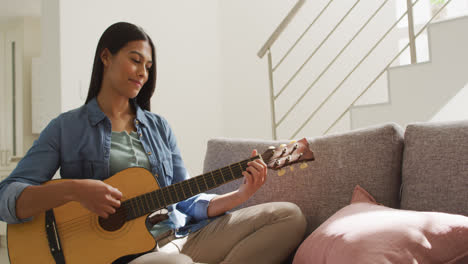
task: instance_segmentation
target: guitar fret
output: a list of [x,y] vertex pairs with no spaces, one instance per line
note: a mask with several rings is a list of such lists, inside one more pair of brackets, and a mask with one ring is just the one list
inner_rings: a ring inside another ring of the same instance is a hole
[[231,171],[232,175],[230,176],[232,176],[232,180],[234,180],[244,175],[242,175],[242,170],[239,169],[241,168],[235,167],[231,167]]
[[236,178],[235,177],[235,175],[230,165],[229,168],[229,169],[231,173],[232,179]]
[[178,194],[179,192],[177,189],[177,187],[180,185],[176,184],[172,186],[174,186],[174,192],[176,196],[177,200],[176,198],[176,201],[180,201]]
[[185,187],[184,189],[188,191],[188,195],[187,193],[186,198],[187,198],[191,196],[192,196],[192,191],[191,193],[190,185],[189,181],[185,181]]
[[190,185],[190,181],[186,181],[186,186],[188,186],[188,190],[190,191],[190,196],[193,196],[194,195]]
[[121,204],[124,204],[122,205],[124,210],[125,210],[127,219],[131,219],[132,217],[132,216],[129,206],[128,201],[129,200],[125,201]]
[[136,197],[133,199],[134,203],[134,208],[136,209],[135,214],[137,217],[139,214],[139,210],[138,201],[138,197]]
[[160,188],[161,195],[165,205],[167,205],[165,206],[169,205],[168,200],[167,202],[166,197],[164,193],[164,188],[162,188],[161,190]]
[[245,170],[243,169],[241,163],[239,162],[236,164],[239,165],[239,168],[241,172]]
[[175,203],[176,200],[173,195],[174,195],[173,187],[169,186],[166,187],[167,191],[170,201],[171,204]]
[[180,188],[181,188],[184,199],[188,198],[189,196],[185,194],[185,190],[183,189],[185,189],[183,185],[184,182],[181,182],[180,184]]
[[[220,171],[221,173],[221,177],[215,177],[213,174],[213,172],[211,172],[211,175],[215,180],[216,185],[219,185],[227,181],[225,179],[224,181],[224,176],[222,171]],[[216,180],[216,179],[223,180],[220,182]]]
[[138,196],[139,201],[141,205],[141,209],[140,207],[141,210],[140,215],[143,215],[145,210],[145,207],[143,197],[139,196]]
[[152,211],[157,209],[157,207],[155,203],[155,199],[154,194],[152,191],[150,194],[151,200],[151,202],[153,206]]
[[132,201],[132,203],[134,211],[134,215],[137,216],[138,216],[138,207],[137,203],[136,198],[134,198],[130,201]]
[[149,193],[145,194],[145,195],[147,199],[147,203],[149,208],[148,212],[151,212],[153,210],[154,206],[153,201],[152,203],[151,193]]
[[159,199],[157,195],[157,191],[154,191],[153,194],[154,198],[157,203],[157,207],[154,209],[162,208],[163,206],[163,204],[162,204],[160,199]]
[[123,201],[121,206],[124,211],[126,214],[127,219],[130,219],[132,217],[128,207],[128,205],[127,201]]
[[160,207],[168,206],[167,205],[167,204],[164,198],[164,196],[161,189],[157,190],[157,193],[156,193],[158,201],[160,201],[161,202],[162,200],[162,205],[160,202]]
[[200,178],[196,177],[198,178],[194,178],[194,181],[193,181],[198,190],[198,193],[201,193],[201,190],[198,182]]
[[210,174],[211,177],[207,177],[208,189],[211,189],[216,186],[216,182],[215,178],[213,174]]
[[[152,208],[150,208],[147,196],[147,194],[146,194],[143,196],[146,207],[147,205],[147,210],[143,210],[146,211],[143,213],[146,213],[152,210],[150,209]],[[146,209],[145,207],[144,209]]]
[[134,204],[135,212],[135,216],[139,216],[139,208],[137,198],[136,196],[133,200]]
[[127,200],[123,203],[125,203],[127,212],[127,218],[130,219],[133,217],[134,213],[131,212],[134,210],[130,210],[134,208],[131,205],[130,200]]
[[187,188],[190,192],[189,198],[191,196],[193,196],[192,187],[193,186],[189,186],[192,184],[192,179],[191,179],[187,181],[186,180],[185,185],[187,185]]
[[[166,202],[168,202],[168,205],[173,203],[172,198],[170,195],[169,189],[166,187],[161,190],[163,190],[163,194],[166,199]],[[165,191],[167,192],[164,192]]]
[[[208,188],[209,190],[207,182],[204,176],[201,176],[201,177],[203,180],[205,184],[207,190]],[[200,191],[201,193],[201,190]]]

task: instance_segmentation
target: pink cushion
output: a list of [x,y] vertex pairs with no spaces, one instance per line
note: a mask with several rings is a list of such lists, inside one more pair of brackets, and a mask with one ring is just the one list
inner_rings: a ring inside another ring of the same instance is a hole
[[311,263],[317,264],[352,263],[372,264],[387,263],[466,263],[468,259],[468,217],[444,213],[430,212],[422,212],[394,209],[376,204],[374,198],[358,185],[353,194],[352,203],[338,211],[311,234],[300,246],[295,256],[293,264]]

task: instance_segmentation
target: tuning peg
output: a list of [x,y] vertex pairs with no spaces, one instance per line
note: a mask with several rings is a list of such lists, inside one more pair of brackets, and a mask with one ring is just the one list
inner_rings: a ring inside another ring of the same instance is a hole
[[286,154],[287,149],[284,147],[282,150],[281,156],[282,154],[283,156],[285,152]]
[[288,155],[286,159],[289,164],[292,160],[292,156],[290,155]]
[[293,150],[291,151],[295,151],[298,147],[298,143],[295,143],[293,147]]
[[277,160],[276,159],[275,164],[277,167],[280,166],[280,162],[281,161]]
[[286,147],[286,144],[282,144],[281,143],[280,148],[282,148]]
[[277,148],[273,146],[269,146],[268,148],[269,150],[273,150]]
[[294,140],[292,140],[291,139],[290,144],[296,143],[298,141]]
[[286,171],[284,168],[279,171],[278,172],[278,176],[283,176],[286,172]]
[[308,166],[308,164],[304,162],[302,164],[301,162],[300,168],[303,169],[307,168]]

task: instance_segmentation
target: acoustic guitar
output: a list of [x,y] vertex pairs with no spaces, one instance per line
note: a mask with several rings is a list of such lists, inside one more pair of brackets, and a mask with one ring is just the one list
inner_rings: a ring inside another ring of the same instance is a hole
[[[160,189],[154,176],[144,168],[128,168],[103,181],[120,190],[123,194],[120,207],[106,219],[102,218],[82,207],[79,202],[70,202],[35,216],[32,221],[19,224],[8,224],[7,229],[7,238],[9,259],[12,264],[33,263],[81,264],[102,263],[111,263],[124,256],[138,254],[154,250],[156,242],[145,223],[148,216],[153,212],[226,183],[243,177],[242,172],[248,167],[247,163],[256,159],[263,159],[270,169],[277,170],[297,162],[315,160],[306,138],[296,142],[276,148],[271,147],[262,154],[248,159]],[[49,181],[43,184],[53,184],[67,180],[62,179]]]

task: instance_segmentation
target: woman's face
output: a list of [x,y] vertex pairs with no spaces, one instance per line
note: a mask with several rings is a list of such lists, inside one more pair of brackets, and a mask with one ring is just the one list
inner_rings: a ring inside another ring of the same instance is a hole
[[104,64],[104,78],[103,83],[109,83],[111,89],[119,95],[129,98],[135,98],[148,79],[149,71],[153,64],[152,59],[152,52],[150,44],[146,41],[142,40],[128,42],[118,53],[113,55],[107,50],[104,51],[101,57]]

